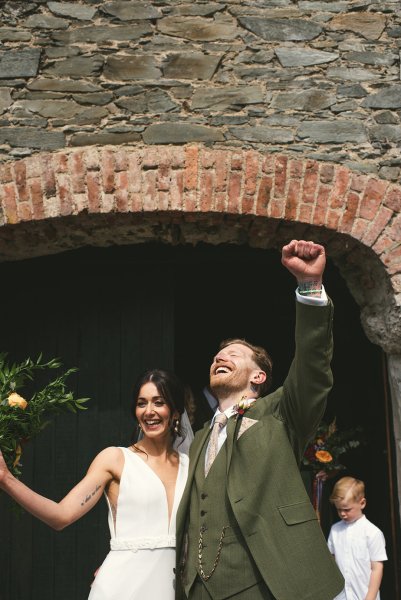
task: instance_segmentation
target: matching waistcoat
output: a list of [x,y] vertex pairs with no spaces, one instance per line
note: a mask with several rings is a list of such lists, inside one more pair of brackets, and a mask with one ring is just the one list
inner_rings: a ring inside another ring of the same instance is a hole
[[261,576],[249,552],[234,516],[227,493],[226,484],[227,462],[227,446],[225,442],[219,452],[207,476],[204,475],[206,442],[196,467],[190,502],[190,515],[187,533],[187,553],[183,575],[183,585],[187,596],[197,576],[201,578],[209,593],[216,600],[221,600],[253,585],[260,580]]

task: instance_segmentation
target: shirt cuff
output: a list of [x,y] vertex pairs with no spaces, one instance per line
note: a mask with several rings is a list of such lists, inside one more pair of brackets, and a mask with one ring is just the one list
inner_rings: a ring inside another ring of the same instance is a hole
[[322,306],[326,306],[328,303],[328,298],[323,285],[322,286],[321,293],[321,297],[311,296],[307,296],[299,294],[298,287],[296,290],[296,298],[298,302],[309,305]]

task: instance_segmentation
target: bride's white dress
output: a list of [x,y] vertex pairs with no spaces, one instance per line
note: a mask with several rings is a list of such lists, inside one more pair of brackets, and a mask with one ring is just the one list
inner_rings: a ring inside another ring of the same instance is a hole
[[125,461],[121,477],[115,525],[110,505],[108,518],[111,537],[110,544],[111,549],[94,580],[88,600],[174,600],[174,585],[176,512],[186,483],[189,459],[187,455],[179,453],[179,465],[172,511],[169,523],[167,499],[165,488],[159,477],[137,454],[126,448],[120,448],[124,455]]

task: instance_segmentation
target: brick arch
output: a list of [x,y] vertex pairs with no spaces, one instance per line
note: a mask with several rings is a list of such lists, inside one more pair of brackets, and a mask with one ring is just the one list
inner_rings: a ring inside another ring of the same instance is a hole
[[223,242],[243,243],[262,248],[277,247],[292,237],[312,237],[326,243],[329,255],[336,261],[361,309],[365,330],[370,338],[390,352],[400,353],[401,330],[399,312],[401,301],[401,186],[367,175],[354,172],[342,165],[278,154],[239,149],[212,149],[197,145],[174,147],[92,147],[39,154],[0,166],[0,260],[12,260],[56,252],[85,245],[104,245],[161,241],[172,243],[207,241],[215,244]]

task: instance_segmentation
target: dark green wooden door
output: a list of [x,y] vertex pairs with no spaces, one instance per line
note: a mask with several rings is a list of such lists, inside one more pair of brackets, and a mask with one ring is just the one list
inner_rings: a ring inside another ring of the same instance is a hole
[[[154,366],[172,368],[174,347],[172,286],[168,268],[149,260],[144,262],[139,251],[128,260],[113,260],[111,252],[87,251],[17,263],[0,265],[0,276],[3,283],[1,300],[2,322],[0,347],[16,361],[43,352],[45,357],[60,356],[66,367],[77,366],[80,371],[70,379],[71,386],[78,397],[89,396],[88,410],[78,415],[60,415],[34,442],[27,445],[22,458],[24,480],[37,491],[54,499],[60,499],[85,474],[90,462],[99,450],[110,445],[128,445],[132,431],[131,406],[131,390],[135,379],[143,369]],[[9,501],[0,493],[0,535],[1,543],[0,600],[83,600],[88,597],[93,572],[101,563],[108,550],[108,535],[105,503],[103,498],[95,509],[81,520],[61,532],[55,532],[26,514],[18,516],[11,512]]]

